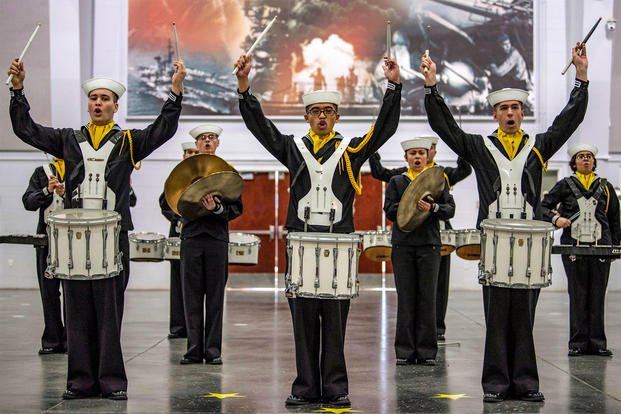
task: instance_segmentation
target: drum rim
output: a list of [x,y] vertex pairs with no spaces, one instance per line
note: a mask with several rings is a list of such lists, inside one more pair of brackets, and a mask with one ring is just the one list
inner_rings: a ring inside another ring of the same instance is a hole
[[551,223],[540,220],[512,219],[486,219],[481,222],[481,228],[485,230],[495,230],[530,233],[535,232],[543,232],[554,231],[554,227]]
[[[130,241],[134,241],[138,243],[142,243],[153,244],[163,243],[167,240],[165,235],[155,232],[135,232],[129,234],[128,237]],[[141,234],[150,234],[157,235],[161,236],[161,238],[155,239],[138,239],[136,236]]]
[[304,241],[320,241],[324,242],[345,241],[351,241],[360,242],[360,235],[353,233],[336,233],[314,232],[289,232],[287,235],[287,240]]
[[[260,244],[260,238],[254,234],[250,233],[238,232],[232,232],[234,233],[229,233],[229,245],[237,245],[244,246],[251,245]],[[231,236],[243,236],[252,239],[252,241],[246,242],[235,241],[231,241]]]
[[[89,209],[81,209],[76,208],[72,209],[64,209],[56,210],[50,213],[47,218],[47,223],[52,224],[87,225],[92,224],[101,224],[116,223],[120,222],[121,218],[120,214],[118,212],[111,210]],[[69,214],[84,214],[84,212],[98,212],[102,214],[98,217],[88,218],[70,218],[66,216]],[[64,218],[59,216],[64,215]]]

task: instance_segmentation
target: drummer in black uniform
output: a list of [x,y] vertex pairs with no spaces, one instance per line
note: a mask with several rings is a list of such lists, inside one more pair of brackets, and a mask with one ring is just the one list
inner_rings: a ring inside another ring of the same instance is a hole
[[[493,92],[488,97],[488,101],[493,108],[493,117],[498,123],[498,128],[485,138],[481,135],[465,133],[455,121],[438,90],[436,76],[436,66],[429,56],[422,56],[421,69],[425,77],[425,105],[429,124],[438,135],[457,155],[465,158],[472,166],[476,174],[479,197],[479,209],[477,228],[485,218],[514,218],[541,219],[540,200],[542,173],[547,161],[570,137],[584,118],[588,99],[587,61],[586,47],[580,49],[578,44],[572,51],[572,59],[576,69],[575,83],[568,103],[547,131],[531,137],[520,128],[524,116],[523,107],[529,92],[511,88]],[[540,289],[518,289],[493,286],[483,286],[484,309],[486,318],[486,340],[482,379],[484,402],[498,402],[508,398],[514,398],[526,401],[544,401],[544,396],[540,391],[532,329],[534,324],[535,310]],[[503,196],[507,187],[514,196],[510,197]]]
[[[446,327],[445,320],[448,302],[450,277],[450,255],[441,256],[436,293],[436,315],[437,341],[444,341],[445,337]],[[379,153],[375,153],[369,159],[369,163],[372,176],[385,182],[389,182],[392,177],[403,173],[407,171],[408,167],[402,167],[391,169],[383,167]],[[445,177],[450,188],[470,175],[472,168],[469,163],[459,156],[457,159],[457,167],[443,167]],[[432,147],[428,152],[428,161],[430,166],[437,165],[434,160],[437,150],[438,136],[428,136],[432,143]],[[451,230],[452,227],[449,220],[440,220],[440,230]]]
[[[542,206],[545,218],[549,219],[557,228],[562,228],[561,245],[579,245],[586,250],[593,245],[619,245],[621,238],[619,200],[612,185],[605,179],[595,174],[597,147],[589,144],[576,144],[569,147],[570,166],[574,174],[559,181],[542,200]],[[610,257],[580,254],[580,248],[576,248],[571,254],[563,254],[562,259],[568,283],[570,327],[568,356],[579,356],[587,354],[601,356],[612,356],[612,351],[607,348],[607,341],[605,333],[605,298],[611,263]]]
[[[41,340],[41,349],[37,352],[41,355],[60,353],[65,353],[67,349],[65,328],[63,322],[63,314],[61,302],[60,280],[44,277],[47,266],[48,246],[35,246],[36,255],[37,277],[43,306],[44,328]],[[63,159],[53,158],[53,162],[45,164],[35,169],[30,179],[29,184],[22,198],[23,203],[26,210],[33,211],[39,210],[39,216],[36,233],[46,235],[46,218],[51,212],[63,207],[65,190],[64,186],[65,168]]]
[[[432,140],[426,136],[401,142],[408,167],[406,171],[391,178],[385,193],[384,210],[387,218],[394,223],[391,237],[392,249],[391,259],[393,266],[398,302],[395,342],[396,365],[420,364],[429,366],[434,365],[437,352],[436,309],[436,290],[441,258],[440,220],[447,220],[454,216],[456,206],[442,173],[443,190],[435,199],[430,196],[417,200],[417,204],[410,206],[402,205],[402,198],[409,185],[425,170],[436,168],[428,159],[428,153],[432,146]],[[429,212],[429,216],[414,231],[404,231],[397,221],[398,209],[416,209],[420,213]]]
[[[168,339],[187,338],[187,333],[184,312],[182,286],[180,268],[180,260],[170,260],[170,300],[169,323],[169,332]],[[173,211],[166,201],[165,194],[162,193],[159,200],[162,215],[170,222],[169,237],[179,237],[182,225],[181,217]],[[182,143],[183,159],[198,154],[198,150],[194,141]]]
[[[88,98],[89,123],[79,129],[46,127],[34,122],[30,115],[30,106],[24,94],[23,84],[25,77],[24,63],[15,58],[8,72],[13,75],[9,110],[14,132],[24,142],[65,161],[65,208],[86,208],[117,211],[121,219],[118,249],[122,252],[122,266],[129,265],[129,249],[128,230],[133,228],[129,211],[130,176],[138,162],[149,155],[174,135],[181,111],[182,85],[186,72],[183,61],[175,61],[170,92],[157,119],[144,129],[123,130],[112,120],[118,109],[118,100],[125,91],[125,87],[117,81],[105,78],[94,78],[83,83],[82,88]],[[120,335],[126,277],[121,269],[119,276],[82,280],[64,279],[68,357],[68,369],[67,388],[63,395],[63,399],[78,399],[101,395],[106,399],[127,400],[127,380],[121,347]],[[93,171],[101,172],[98,179]]]
[[[289,203],[286,222],[288,232],[317,232],[350,233],[354,231],[352,206],[356,192],[360,192],[360,169],[369,156],[378,150],[396,131],[400,115],[401,87],[398,66],[394,60],[385,57],[384,71],[388,82],[381,109],[375,124],[363,138],[346,139],[333,129],[340,116],[338,112],[341,96],[337,91],[316,91],[306,94],[303,99],[305,110],[304,120],[311,126],[309,131],[302,139],[282,134],[273,123],[264,116],[260,103],[250,90],[249,76],[252,66],[252,57],[242,56],[236,61],[240,112],[247,127],[263,146],[288,169],[291,178]],[[350,406],[347,374],[344,355],[345,331],[350,299],[322,299],[310,297],[289,298],[294,329],[297,376],[292,386],[291,394],[286,401],[287,406],[304,405],[318,401],[337,406]],[[311,208],[298,208],[299,203],[315,196],[322,197],[322,205],[338,205],[328,214],[322,214]],[[332,185],[311,192],[311,182],[321,174],[332,176]],[[306,163],[327,165],[336,161],[335,168],[309,168]]]
[[[183,217],[181,232],[181,272],[184,310],[187,333],[187,350],[180,362],[181,365],[201,363],[216,365],[222,365],[222,339],[224,296],[228,275],[228,243],[229,239],[228,222],[241,215],[243,210],[241,197],[234,201],[229,202],[215,195],[205,194],[201,201],[208,214],[192,219]],[[222,128],[211,124],[202,124],[192,129],[189,133],[196,141],[196,147],[199,153],[214,155],[219,145]]]

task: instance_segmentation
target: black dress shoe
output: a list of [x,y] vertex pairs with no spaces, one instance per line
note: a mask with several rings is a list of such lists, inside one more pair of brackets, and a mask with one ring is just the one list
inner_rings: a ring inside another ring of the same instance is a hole
[[344,395],[336,397],[325,399],[323,404],[340,407],[351,407],[351,402],[348,396],[349,395]]
[[613,354],[611,350],[605,348],[601,348],[596,350],[591,354],[598,356],[612,356]]
[[505,400],[505,396],[501,393],[491,392],[487,392],[489,393],[484,393],[483,402],[490,403],[492,403],[501,402]]
[[39,355],[59,354],[63,354],[66,353],[66,349],[64,348],[44,347],[42,347],[38,352]]
[[128,399],[127,392],[123,390],[120,390],[104,395],[105,398],[112,400],[126,400]]
[[206,364],[213,365],[222,365],[223,363],[221,357],[216,357],[209,360],[206,360]]
[[178,333],[169,333],[168,335],[168,339],[172,339],[187,338],[187,335]]
[[536,402],[541,402],[545,400],[545,399],[544,395],[540,392],[536,391],[531,391],[519,396],[519,399],[523,401]]
[[286,406],[298,406],[307,405],[311,403],[311,400],[304,397],[299,396],[291,394],[286,400],[285,403]]
[[436,363],[435,359],[429,358],[427,359],[417,359],[417,363],[418,365],[431,366],[435,366],[436,364]]
[[568,356],[574,357],[576,356],[580,356],[584,355],[584,351],[582,349],[578,348],[569,348],[568,352]]
[[62,399],[67,400],[83,399],[92,397],[89,395],[81,393],[67,389],[67,390],[64,391],[62,395]]
[[203,362],[201,358],[201,360],[197,360],[184,357],[180,360],[180,364],[182,365],[197,364],[202,364]]

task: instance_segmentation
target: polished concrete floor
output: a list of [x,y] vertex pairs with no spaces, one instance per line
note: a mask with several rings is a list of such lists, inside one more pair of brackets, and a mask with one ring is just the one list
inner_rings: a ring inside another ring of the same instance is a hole
[[[287,304],[281,292],[232,288],[227,291],[222,366],[198,365],[182,366],[178,364],[186,345],[183,339],[167,340],[168,314],[168,291],[128,291],[122,341],[129,383],[129,400],[124,402],[99,399],[64,401],[60,398],[66,382],[66,355],[38,356],[37,352],[42,327],[39,294],[33,290],[0,290],[0,317],[2,333],[0,337],[0,412],[119,412],[160,413],[167,412],[268,413],[348,412],[341,410],[326,411],[320,404],[290,410],[283,405],[295,373],[291,320]],[[447,321],[447,342],[438,353],[438,364],[434,367],[412,366],[396,367],[393,347],[396,301],[395,291],[363,290],[359,298],[352,302],[346,340],[346,351],[353,413],[490,412],[584,413],[589,412],[621,413],[621,292],[609,292],[607,306],[609,347],[618,351],[615,357],[567,357],[568,302],[566,293],[543,291],[538,305],[535,333],[541,389],[547,400],[543,403],[508,401],[497,404],[483,404],[480,382],[484,339],[484,328],[480,291],[451,291]],[[231,286],[240,286],[233,278]]]

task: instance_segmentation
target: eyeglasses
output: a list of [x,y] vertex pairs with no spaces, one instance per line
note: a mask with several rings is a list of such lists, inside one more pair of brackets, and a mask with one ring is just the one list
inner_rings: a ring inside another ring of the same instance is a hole
[[338,112],[332,107],[327,107],[323,108],[313,108],[308,111],[308,115],[309,114],[315,117],[319,117],[322,112],[323,112],[326,117],[329,117],[334,115]]
[[578,159],[583,160],[587,160],[595,158],[590,154],[579,154],[575,157]]
[[212,134],[202,134],[195,139],[198,141],[206,141],[204,140],[210,141],[214,141],[218,139],[219,138],[218,135]]

